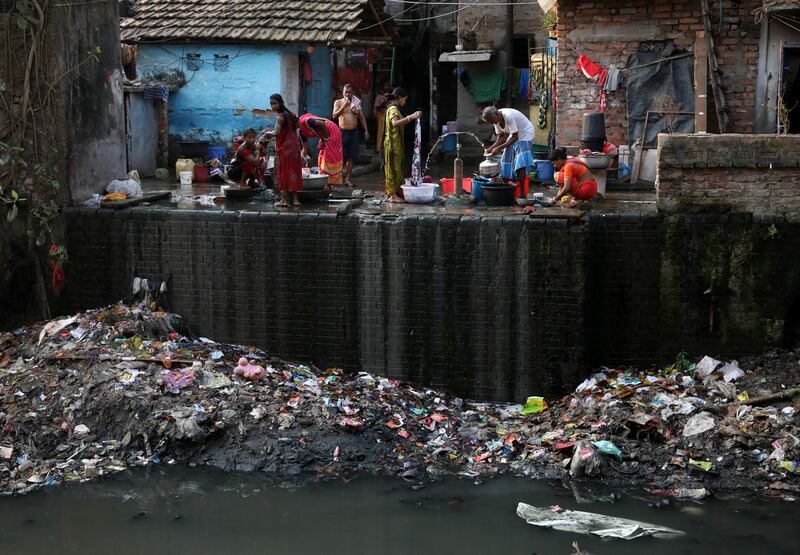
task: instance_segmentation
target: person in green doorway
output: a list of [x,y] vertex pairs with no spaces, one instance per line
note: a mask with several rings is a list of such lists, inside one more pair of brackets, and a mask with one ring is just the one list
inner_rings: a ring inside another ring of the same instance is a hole
[[404,155],[403,128],[410,123],[421,118],[422,112],[418,111],[404,118],[400,110],[407,105],[408,94],[404,88],[397,87],[388,96],[389,102],[385,116],[384,156],[386,183],[386,194],[388,199],[393,202],[403,202],[401,187],[404,181],[404,173],[403,169]]

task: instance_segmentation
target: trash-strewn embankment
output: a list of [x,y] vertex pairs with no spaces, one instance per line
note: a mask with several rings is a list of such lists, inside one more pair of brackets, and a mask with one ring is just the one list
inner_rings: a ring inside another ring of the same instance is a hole
[[257,470],[279,480],[325,475],[348,476],[358,473],[397,475],[412,482],[452,474],[474,478],[509,473],[548,478],[572,476],[620,486],[640,486],[667,496],[698,498],[720,489],[746,488],[785,498],[800,494],[797,466],[800,452],[796,397],[800,352],[773,354],[739,365],[704,359],[697,364],[682,359],[670,369],[644,371],[604,369],[588,378],[575,393],[549,405],[534,397],[525,405],[473,403],[439,392],[375,376],[287,363],[253,348],[185,338],[180,316],[121,304],[0,334],[0,392],[2,396],[0,451],[0,492],[19,493],[65,481],[84,480],[125,468],[153,464],[209,464],[227,469]]

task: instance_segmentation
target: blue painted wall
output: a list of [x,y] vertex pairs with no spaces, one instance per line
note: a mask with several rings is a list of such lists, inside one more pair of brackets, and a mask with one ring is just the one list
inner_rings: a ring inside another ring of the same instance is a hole
[[[269,110],[269,96],[276,92],[284,92],[282,80],[281,62],[283,54],[297,54],[305,49],[305,45],[286,46],[278,45],[253,46],[249,45],[193,44],[178,45],[160,44],[141,44],[138,51],[137,71],[144,80],[160,79],[182,71],[187,83],[170,96],[169,107],[170,136],[176,139],[209,141],[213,144],[230,145],[233,137],[249,127],[258,129],[274,125],[274,118],[258,111]],[[318,115],[330,115],[332,100],[330,61],[327,47],[321,46],[310,56],[314,81],[307,92],[310,111],[319,111]],[[198,71],[191,70],[185,56],[190,53],[198,53],[203,62]],[[228,56],[228,71],[215,71],[214,54]]]

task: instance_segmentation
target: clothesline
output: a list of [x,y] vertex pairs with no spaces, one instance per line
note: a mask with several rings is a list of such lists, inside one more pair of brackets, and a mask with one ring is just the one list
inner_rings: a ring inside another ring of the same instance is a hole
[[682,58],[693,55],[693,52],[688,52],[681,54],[664,58],[651,62],[635,66],[628,68],[621,68],[620,71],[629,71],[635,69],[643,68],[649,66],[658,64],[663,62],[672,60]]
[[[660,59],[648,63],[630,67],[631,68],[620,68],[619,71],[624,72],[632,70],[637,69],[643,68],[651,65],[655,65],[663,62],[681,58],[693,55],[693,52],[687,52],[685,53]],[[582,55],[579,51],[567,41],[563,43],[577,55]]]

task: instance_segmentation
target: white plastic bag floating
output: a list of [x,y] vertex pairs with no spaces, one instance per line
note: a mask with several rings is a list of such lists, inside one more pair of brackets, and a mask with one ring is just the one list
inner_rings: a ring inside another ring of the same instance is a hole
[[562,531],[585,534],[592,534],[605,538],[616,538],[629,540],[641,537],[651,536],[659,538],[671,538],[685,535],[682,531],[644,522],[599,514],[580,511],[564,510],[557,512],[549,507],[536,507],[520,502],[517,508],[517,515],[531,525],[549,528]]
[[133,170],[127,174],[127,178],[124,180],[112,180],[106,188],[107,193],[123,193],[128,197],[141,197],[143,194],[141,187],[141,182],[137,170]]

